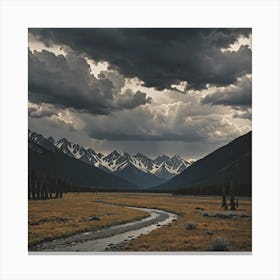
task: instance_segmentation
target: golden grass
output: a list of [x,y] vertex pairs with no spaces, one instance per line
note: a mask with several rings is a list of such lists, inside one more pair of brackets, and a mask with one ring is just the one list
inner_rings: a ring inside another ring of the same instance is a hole
[[[231,251],[251,251],[251,201],[250,199],[239,199],[239,207],[238,211],[233,211],[237,213],[246,212],[250,217],[246,218],[237,217],[230,219],[224,219],[216,217],[209,217],[201,215],[205,212],[210,213],[227,213],[230,211],[223,211],[221,207],[221,197],[199,196],[174,196],[170,194],[127,194],[118,193],[116,194],[98,194],[99,198],[107,202],[117,203],[125,205],[130,205],[162,209],[180,214],[179,219],[171,224],[167,225],[140,237],[130,242],[122,248],[122,250],[133,251],[209,251],[214,238],[219,237],[225,238],[228,242]],[[190,222],[194,222],[196,225],[195,229],[187,230],[186,225]],[[196,207],[203,208],[205,210],[197,210]]]
[[[46,238],[57,236],[66,235],[99,227],[146,216],[146,212],[121,207],[104,205],[101,203],[91,201],[99,200],[110,203],[142,207],[157,208],[180,214],[179,219],[171,224],[162,227],[148,234],[135,239],[123,247],[122,250],[127,251],[208,251],[212,243],[214,238],[219,237],[225,238],[228,242],[231,251],[251,251],[251,199],[239,199],[239,208],[236,213],[246,212],[250,217],[246,218],[236,217],[229,219],[203,216],[203,212],[212,213],[218,212],[221,213],[226,212],[221,209],[221,197],[198,196],[174,196],[170,194],[126,193],[99,193],[97,194],[82,194],[78,196],[71,194],[66,195],[61,201],[56,200],[42,201],[29,201],[29,222],[35,222],[47,218],[56,217],[69,219],[65,222],[53,222],[49,221],[36,226],[29,225],[29,243],[31,244]],[[102,216],[101,221],[83,222],[78,222],[79,218],[84,218],[95,215]],[[186,229],[186,224],[193,221],[196,225],[194,229]],[[111,213],[115,215],[104,216],[104,212]],[[197,207],[204,208],[204,210],[198,210]]]
[[[97,201],[99,199],[94,193],[82,193],[78,195],[72,193],[64,195],[62,199],[42,200],[28,201],[28,245],[31,246],[44,240],[48,240],[60,237],[68,236],[79,232],[83,232],[93,230],[111,225],[139,219],[148,216],[149,214],[145,212],[119,206],[105,205]],[[88,222],[86,219],[93,216],[97,216],[101,219],[99,221],[93,220]]]

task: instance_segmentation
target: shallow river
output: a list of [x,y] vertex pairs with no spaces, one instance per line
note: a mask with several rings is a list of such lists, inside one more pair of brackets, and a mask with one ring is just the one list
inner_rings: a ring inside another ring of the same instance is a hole
[[94,231],[87,232],[76,234],[66,238],[57,239],[49,242],[44,242],[30,250],[39,252],[43,251],[56,252],[95,252],[114,251],[118,251],[121,245],[130,241],[142,235],[148,234],[150,232],[170,223],[179,217],[175,214],[161,210],[149,208],[123,206],[125,207],[148,212],[150,216],[140,220],[136,220],[131,222],[113,226]]

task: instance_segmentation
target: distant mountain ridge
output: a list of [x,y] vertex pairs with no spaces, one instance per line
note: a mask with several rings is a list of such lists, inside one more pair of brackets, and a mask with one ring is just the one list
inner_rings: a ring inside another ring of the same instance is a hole
[[115,150],[107,155],[105,155],[98,153],[92,148],[85,148],[78,144],[73,144],[65,138],[62,138],[56,141],[52,137],[46,138],[40,134],[28,130],[28,136],[29,140],[43,147],[48,150],[53,151],[57,149],[67,156],[81,161],[102,170],[120,177],[134,184],[145,188],[158,185],[177,175],[190,166],[194,161],[189,162],[176,155],[171,158],[165,155],[158,156],[155,160],[153,160],[143,154],[139,153],[139,152],[132,156],[128,152],[122,153]]

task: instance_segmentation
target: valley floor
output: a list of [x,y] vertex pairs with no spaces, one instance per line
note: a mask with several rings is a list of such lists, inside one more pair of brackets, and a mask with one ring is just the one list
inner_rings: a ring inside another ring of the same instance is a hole
[[149,216],[148,212],[122,206],[141,207],[159,209],[178,214],[178,219],[167,225],[158,228],[145,235],[140,236],[128,242],[123,242],[118,246],[113,248],[122,251],[193,251],[213,251],[213,242],[221,243],[227,249],[231,251],[240,251],[251,252],[251,198],[239,198],[239,207],[237,211],[224,211],[221,207],[221,197],[203,196],[174,196],[170,194],[130,193],[81,193],[80,195],[68,193],[61,200],[29,201],[28,232],[29,236],[28,243],[30,250],[43,241],[69,236],[79,233],[93,231],[106,227],[142,219]]

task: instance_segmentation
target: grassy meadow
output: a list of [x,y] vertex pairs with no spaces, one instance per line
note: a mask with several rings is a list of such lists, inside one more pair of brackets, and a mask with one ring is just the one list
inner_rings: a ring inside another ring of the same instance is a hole
[[[224,242],[224,246],[231,251],[251,251],[251,198],[239,198],[239,207],[237,211],[224,211],[221,207],[221,197],[203,196],[176,196],[169,194],[131,193],[83,193],[79,195],[72,193],[67,193],[62,199],[29,201],[28,215],[28,241],[29,247],[41,241],[71,235],[75,233],[93,230],[104,227],[146,217],[147,213],[143,211],[116,206],[103,204],[103,202],[124,205],[162,209],[179,215],[178,220],[168,225],[155,230],[148,234],[139,237],[122,246],[121,251],[206,251],[213,250],[213,242]],[[90,217],[97,217],[101,220],[90,220]]]
[[[81,193],[79,196],[73,193],[69,193],[64,195],[62,199],[44,200],[28,200],[28,246],[32,246],[42,241],[69,236],[76,233],[89,231],[108,226],[143,218],[150,215],[148,213],[141,211],[118,206],[107,205],[96,201],[99,196],[92,193]],[[90,217],[97,217],[101,220],[90,220]]]

